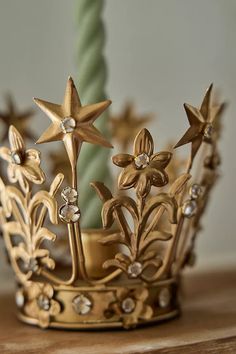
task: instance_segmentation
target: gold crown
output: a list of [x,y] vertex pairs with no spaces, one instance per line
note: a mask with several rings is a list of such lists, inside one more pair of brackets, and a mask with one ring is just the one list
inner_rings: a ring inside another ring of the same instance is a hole
[[[104,229],[94,230],[80,230],[80,219],[87,210],[80,212],[79,203],[79,189],[77,185],[77,162],[83,141],[108,147],[112,146],[93,125],[98,116],[110,105],[111,101],[82,106],[73,80],[69,77],[63,103],[59,105],[38,99],[33,100],[51,120],[51,124],[36,143],[63,141],[66,149],[71,168],[71,186],[63,185],[63,172],[56,175],[48,189],[45,176],[40,165],[40,153],[34,149],[27,149],[19,132],[12,125],[9,130],[10,148],[0,147],[0,156],[8,163],[7,174],[11,185],[3,182],[4,178],[0,179],[0,222],[9,258],[17,279],[16,301],[18,308],[18,316],[24,322],[42,327],[67,328],[77,329],[117,327],[131,328],[141,324],[150,323],[172,318],[179,314],[178,292],[181,272],[185,265],[193,263],[195,238],[200,228],[200,220],[206,206],[210,192],[218,176],[219,157],[216,145],[220,135],[220,118],[224,105],[211,104],[212,84],[207,90],[202,103],[199,109],[188,104],[184,105],[190,127],[174,148],[191,143],[191,151],[183,173],[173,179],[168,177],[168,170],[172,163],[172,151],[154,152],[153,138],[147,129],[142,129],[135,138],[133,154],[119,154],[112,157],[113,163],[122,169],[118,181],[119,192],[115,195],[101,182],[91,182],[92,186],[103,203],[102,218]],[[55,241],[57,231],[68,243],[72,262],[69,267],[63,266],[52,257],[50,244]],[[199,161],[195,177],[191,176],[195,159]],[[123,190],[134,189],[127,194]],[[55,226],[59,221],[59,232]],[[48,190],[42,189],[43,182]],[[63,228],[67,228],[67,236]]]

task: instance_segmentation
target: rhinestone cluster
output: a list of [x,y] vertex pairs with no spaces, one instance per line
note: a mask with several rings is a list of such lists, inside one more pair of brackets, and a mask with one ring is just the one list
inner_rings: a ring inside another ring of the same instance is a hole
[[23,157],[21,153],[17,151],[12,151],[11,153],[11,157],[12,163],[16,164],[17,165],[21,165],[23,162]]
[[33,258],[30,258],[26,264],[25,267],[27,271],[33,271],[31,272],[36,273],[38,271],[39,267],[39,265],[37,259]]
[[63,190],[61,194],[62,199],[67,203],[62,205],[59,211],[59,216],[62,221],[66,223],[74,223],[79,221],[81,215],[79,207],[77,205],[78,195],[77,191],[73,188],[72,188],[68,186],[63,189]]
[[160,292],[158,298],[159,305],[161,308],[165,308],[169,306],[171,298],[170,290],[167,288],[162,288]]
[[211,140],[214,129],[212,124],[210,123],[208,124],[207,124],[204,130],[203,134],[205,139],[207,140]]
[[63,132],[63,133],[67,134],[68,133],[72,133],[76,127],[76,122],[74,118],[70,117],[67,117],[63,119],[60,125],[61,129]]
[[200,185],[195,183],[195,184],[192,185],[189,190],[189,194],[191,199],[186,200],[182,206],[182,214],[186,217],[190,218],[195,214],[197,207],[197,202],[196,200],[200,197],[202,193],[202,189]]
[[130,264],[128,268],[128,274],[130,277],[131,278],[137,278],[142,272],[142,264],[139,262],[134,262]]
[[81,294],[74,298],[72,303],[73,305],[73,307],[76,313],[80,315],[84,315],[88,314],[91,310],[92,306],[92,302],[88,297],[83,294]]
[[134,299],[130,297],[128,297],[124,299],[121,304],[121,307],[124,313],[132,313],[134,310],[136,305]]
[[22,308],[23,307],[25,303],[25,299],[23,291],[20,289],[18,290],[17,291],[15,297],[15,301],[18,308]]
[[37,299],[37,303],[39,308],[45,311],[48,311],[50,308],[50,300],[46,295],[42,294],[41,293]]
[[143,153],[135,157],[134,161],[137,168],[142,169],[143,169],[148,166],[150,160],[148,155],[145,153]]

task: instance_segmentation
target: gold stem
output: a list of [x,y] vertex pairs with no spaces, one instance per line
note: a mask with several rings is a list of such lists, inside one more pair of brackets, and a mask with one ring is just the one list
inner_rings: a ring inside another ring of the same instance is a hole
[[[186,240],[189,234],[192,224],[192,220],[189,220],[189,222],[185,231],[183,235],[182,243],[181,243],[178,254],[180,255],[180,259],[178,260],[177,265],[176,271],[178,271],[181,269],[185,256],[185,250]],[[208,147],[209,144],[206,144],[206,142],[201,151],[200,164],[203,160],[204,162],[204,156],[205,158],[206,154]],[[195,180],[201,180],[204,167],[203,165],[202,168],[197,169],[197,173],[198,172]],[[175,261],[177,257],[177,254],[175,254]]]
[[12,210],[15,220],[19,222],[21,226],[22,230],[24,230],[24,233],[25,235],[29,242],[29,233],[27,231],[27,227],[25,225],[24,221],[20,212],[16,203],[14,199],[12,199]]
[[115,216],[119,225],[119,226],[124,234],[125,238],[125,240],[129,245],[130,241],[130,237],[131,231],[129,226],[124,216],[121,208],[119,207],[118,206],[115,210]]
[[166,209],[162,206],[161,205],[157,213],[153,217],[152,221],[151,222],[145,231],[144,230],[143,236],[143,240],[145,240],[147,236],[157,225],[159,221],[165,210]]
[[144,207],[145,203],[145,198],[143,197],[139,197],[137,194],[138,200],[138,204],[137,202],[139,216],[139,220],[137,229],[136,229],[134,234],[137,235],[136,238],[134,253],[134,257],[137,258],[139,249],[140,240],[142,236],[142,233],[140,234],[139,226],[141,225],[141,221]]
[[87,280],[88,280],[88,276],[86,271],[85,262],[85,258],[83,248],[81,232],[80,225],[78,221],[77,223],[73,224],[73,230],[74,230],[76,246],[78,258],[77,261],[79,265],[79,271],[82,278],[82,279]]
[[[82,241],[81,230],[79,221],[77,223],[72,224],[71,235],[72,235],[75,242],[76,248],[76,260],[77,264],[79,267],[79,271],[80,275],[84,280],[88,280],[88,278],[85,265],[85,258],[84,254]],[[78,189],[77,174],[77,167],[76,162],[75,164],[71,164],[72,174],[72,187],[76,190]]]

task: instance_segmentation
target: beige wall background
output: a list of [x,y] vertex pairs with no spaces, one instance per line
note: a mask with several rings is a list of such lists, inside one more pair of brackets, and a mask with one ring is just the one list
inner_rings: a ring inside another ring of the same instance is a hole
[[[232,0],[108,0],[104,12],[104,17],[107,33],[107,43],[105,51],[109,68],[108,92],[113,101],[113,111],[118,112],[127,99],[132,99],[136,102],[137,110],[141,112],[156,112],[157,118],[150,127],[156,138],[157,147],[161,148],[166,140],[173,137],[179,138],[188,125],[182,106],[185,101],[199,106],[206,87],[213,81],[229,104],[225,117],[225,128],[222,144],[223,165],[222,170],[222,178],[216,189],[208,212],[205,218],[205,229],[200,235],[198,244],[200,264],[207,262],[228,263],[236,258],[236,215],[235,208],[236,190],[235,186],[236,170],[235,154],[236,144],[236,103],[236,48],[235,41],[236,21],[236,2]],[[32,96],[46,98],[56,102],[61,100],[68,73],[75,77],[79,75],[76,68],[76,38],[79,34],[76,27],[76,2],[63,0],[20,0],[0,0],[0,104],[3,109],[2,95],[7,92],[13,92],[21,109],[31,104]],[[38,135],[47,126],[48,121],[38,113],[32,126]]]

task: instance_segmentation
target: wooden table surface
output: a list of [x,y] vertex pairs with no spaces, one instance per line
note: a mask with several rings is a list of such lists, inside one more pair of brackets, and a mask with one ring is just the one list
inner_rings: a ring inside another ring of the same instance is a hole
[[81,332],[50,330],[42,330],[22,324],[15,318],[14,311],[15,307],[13,295],[4,294],[0,296],[0,354],[14,353],[61,354],[129,354],[150,353],[175,354],[194,353],[201,354],[205,353],[228,354],[236,354],[236,268],[219,273],[215,272],[190,275],[186,275],[184,281],[184,300],[183,313],[180,318],[154,326],[128,331]]

